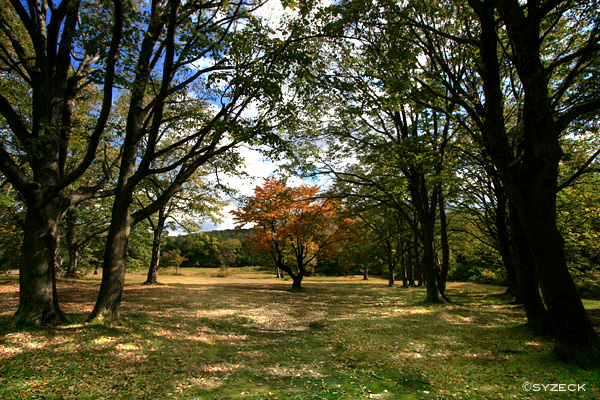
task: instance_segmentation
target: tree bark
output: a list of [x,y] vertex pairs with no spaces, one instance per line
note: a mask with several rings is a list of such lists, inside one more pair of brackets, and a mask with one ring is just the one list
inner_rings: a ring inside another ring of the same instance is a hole
[[151,260],[146,281],[145,284],[157,284],[157,280],[160,258],[162,235],[164,231],[166,219],[165,214],[165,206],[159,210],[159,213],[157,223],[153,230],[153,240]]
[[512,233],[511,238],[511,250],[517,286],[518,296],[521,300],[527,317],[527,324],[533,331],[539,334],[549,334],[551,331],[551,322],[548,312],[540,294],[539,286],[533,258],[530,249],[528,241],[522,226],[516,214],[516,210],[509,213],[509,219]]
[[[600,339],[589,319],[567,267],[564,255],[563,241],[556,224],[556,197],[559,162],[562,156],[559,140],[561,131],[555,120],[554,110],[549,93],[549,72],[544,66],[541,59],[541,21],[552,8],[529,10],[532,15],[527,15],[518,0],[500,0],[496,2],[468,0],[478,16],[481,26],[480,50],[485,96],[485,122],[482,130],[490,155],[502,178],[510,204],[515,210],[527,239],[546,305],[550,315],[555,336],[555,352],[561,359],[600,364]],[[505,129],[502,86],[498,56],[496,9],[505,25],[511,47],[514,53],[513,59],[524,93],[522,118],[523,122],[523,137],[520,144],[521,154],[514,158]]]
[[19,297],[19,306],[12,319],[13,323],[18,326],[51,324],[65,322],[66,318],[60,309],[56,291],[55,270],[55,256],[57,243],[58,227],[61,212],[59,199],[55,199],[39,209],[28,203],[26,214],[21,255],[19,279],[20,288]]
[[496,200],[496,213],[495,218],[496,238],[498,245],[498,249],[506,272],[508,283],[506,294],[514,295],[516,304],[522,304],[522,294],[518,287],[517,276],[514,260],[513,251],[511,248],[511,236],[508,227],[507,199],[504,193],[504,189],[501,185],[499,179],[495,179],[493,184]]
[[400,245],[401,257],[401,268],[402,286],[403,288],[407,288],[408,286],[407,269],[407,261],[406,244],[402,241]]
[[445,293],[449,269],[450,248],[448,241],[448,225],[445,207],[444,197],[442,194],[442,189],[440,184],[439,192],[440,194],[438,199],[439,203],[438,208],[439,208],[440,224],[440,235],[442,258],[438,279],[441,295],[447,300]]
[[113,206],[112,221],[107,236],[102,271],[103,271],[101,285],[97,300],[94,308],[88,318],[88,321],[96,320],[101,321],[118,321],[120,318],[120,306],[125,279],[128,244],[132,223],[129,208],[130,202],[118,195]]
[[562,150],[559,142],[560,130],[557,125],[549,93],[547,72],[540,58],[540,40],[530,40],[539,37],[541,30],[541,19],[526,17],[517,0],[500,0],[497,5],[498,11],[506,26],[508,35],[514,47],[516,68],[524,90],[523,122],[524,128],[524,148],[520,174],[520,185],[511,185],[512,196],[520,199],[515,206],[528,239],[543,293],[543,297],[551,317],[556,340],[554,351],[561,359],[600,363],[600,338],[591,323],[568,269],[564,253],[564,243],[557,226],[556,215],[556,198],[559,162],[562,156]]
[[395,267],[393,263],[394,262],[388,261],[388,287],[395,287]]
[[293,281],[292,288],[300,289],[302,287],[301,285],[303,277],[303,274],[301,273],[299,274],[298,274],[293,277]]
[[416,241],[413,241],[413,243],[408,251],[407,268],[407,274],[408,286],[415,286],[415,266],[417,262],[418,258],[417,254],[418,250],[418,245]]
[[300,262],[297,268],[298,270],[296,274],[288,265],[283,264],[283,262],[274,258],[274,260],[278,268],[288,274],[293,280],[292,287],[297,289],[301,288],[302,281],[305,273],[304,265]]
[[395,269],[396,263],[394,258],[393,249],[391,238],[387,238],[384,243],[384,248],[386,252],[387,263],[388,269],[388,287],[395,287]]
[[422,262],[427,291],[426,301],[432,303],[437,303],[446,302],[440,290],[439,282],[438,278],[439,274],[435,257],[435,242],[433,228],[426,225],[422,225],[423,243],[423,262]]
[[435,211],[437,207],[436,189],[432,195],[430,206],[430,200],[426,197],[428,192],[425,186],[425,178],[422,173],[413,171],[409,177],[409,188],[413,204],[416,209],[420,230],[414,235],[420,235],[423,249],[423,256],[422,260],[423,276],[426,282],[427,292],[426,302],[435,303],[445,302],[440,287],[439,273],[438,264],[436,263],[435,236],[434,228],[435,224]]
[[76,242],[75,235],[75,230],[74,226],[75,222],[75,217],[72,209],[68,209],[65,216],[66,220],[66,235],[67,249],[69,260],[67,270],[64,276],[67,277],[77,277],[78,252],[78,246]]

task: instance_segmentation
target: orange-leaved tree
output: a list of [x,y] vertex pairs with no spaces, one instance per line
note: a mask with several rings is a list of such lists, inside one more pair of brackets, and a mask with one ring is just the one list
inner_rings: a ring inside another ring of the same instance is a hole
[[293,288],[300,288],[307,266],[315,262],[317,255],[326,256],[334,255],[341,242],[353,240],[352,220],[342,216],[343,207],[339,200],[319,196],[319,186],[304,184],[298,187],[291,188],[275,178],[267,178],[263,186],[255,188],[254,196],[248,199],[243,206],[232,212],[238,229],[252,223],[254,232],[247,240],[253,251],[270,255],[276,266],[293,278]]

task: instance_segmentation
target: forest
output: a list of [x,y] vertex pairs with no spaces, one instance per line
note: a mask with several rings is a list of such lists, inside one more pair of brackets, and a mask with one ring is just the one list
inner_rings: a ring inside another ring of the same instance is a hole
[[[124,324],[131,312],[134,324],[144,325],[132,303],[130,274],[148,276],[135,284],[161,291],[162,279],[215,270],[223,279],[251,270],[300,299],[318,302],[310,283],[343,304],[354,307],[340,292],[323,284],[357,276],[371,286],[373,279],[394,292],[376,291],[395,305],[401,292],[441,314],[468,302],[471,284],[494,285],[520,312],[528,334],[551,341],[552,364],[600,365],[600,326],[589,305],[600,299],[600,3],[596,0],[228,0],[38,0],[0,0],[0,277],[9,310],[2,310],[3,334],[53,329],[73,323],[72,304],[61,296],[84,294],[91,309],[74,311],[81,326]],[[274,168],[268,178],[254,179],[245,167],[244,149],[255,151]],[[203,232],[202,225],[232,220],[236,229]],[[181,298],[184,289],[170,293],[185,307],[198,302]],[[306,322],[310,329],[326,330],[327,320]],[[234,179],[246,179],[254,192],[243,192]],[[448,319],[471,318],[458,311]]]

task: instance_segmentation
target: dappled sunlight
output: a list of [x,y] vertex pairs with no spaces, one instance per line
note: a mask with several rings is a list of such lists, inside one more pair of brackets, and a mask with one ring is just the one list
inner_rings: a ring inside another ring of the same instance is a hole
[[216,335],[216,338],[223,341],[229,341],[234,342],[245,341],[250,340],[250,336],[244,335],[229,333],[230,334],[224,334]]
[[473,323],[475,320],[473,316],[468,317],[464,317],[450,314],[444,314],[439,317],[446,322],[452,324]]
[[11,357],[19,354],[23,352],[23,350],[21,347],[15,346],[0,345],[0,359],[3,358]]
[[[203,277],[196,283],[160,285],[152,288],[130,283],[126,284],[121,314],[124,320],[119,325],[73,324],[64,327],[7,332],[0,342],[0,366],[9,365],[0,376],[0,385],[14,391],[29,388],[32,398],[130,397],[135,398],[292,398],[299,393],[314,398],[403,398],[460,398],[475,393],[482,398],[510,398],[522,394],[514,381],[556,379],[556,364],[548,357],[553,341],[533,336],[524,326],[525,316],[520,307],[505,303],[490,288],[471,284],[449,285],[448,294],[454,303],[442,305],[424,304],[425,288],[388,288],[382,279],[363,284],[343,278],[311,279],[301,292],[290,291],[286,283],[253,279],[238,284],[202,285]],[[92,307],[98,284],[81,280],[74,283],[60,282],[61,297],[70,305],[82,300],[81,308]],[[560,368],[561,377],[590,382],[591,372]]]
[[130,365],[135,365],[144,361],[148,359],[149,356],[144,352],[143,348],[135,344],[131,343],[125,343],[116,345],[113,351],[116,356],[123,362],[125,362]]
[[240,365],[234,365],[222,363],[218,364],[213,364],[205,365],[199,368],[200,371],[205,372],[212,373],[219,372],[217,373],[230,372],[240,368]]
[[103,346],[115,343],[117,342],[117,339],[113,337],[109,337],[103,336],[104,337],[99,337],[93,340],[93,344],[101,346]]
[[119,344],[114,348],[119,352],[127,352],[140,351],[141,349],[138,345],[131,343],[121,343],[123,344]]
[[397,312],[407,315],[423,315],[432,314],[436,312],[436,310],[431,308],[417,308],[415,309],[400,310]]
[[279,364],[275,364],[266,368],[265,372],[272,376],[285,377],[302,377],[319,378],[323,377],[323,374],[310,368],[315,368],[311,365],[300,365],[295,367],[291,367],[283,366]]

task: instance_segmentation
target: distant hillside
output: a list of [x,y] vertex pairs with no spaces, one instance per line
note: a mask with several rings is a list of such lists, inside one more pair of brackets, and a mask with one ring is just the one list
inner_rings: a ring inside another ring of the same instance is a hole
[[246,236],[253,233],[251,229],[243,229],[236,231],[233,229],[228,229],[224,230],[216,230],[205,232],[208,236],[213,237],[220,241],[232,238],[236,238],[240,239],[240,236]]

